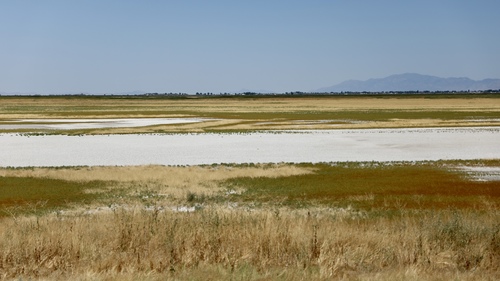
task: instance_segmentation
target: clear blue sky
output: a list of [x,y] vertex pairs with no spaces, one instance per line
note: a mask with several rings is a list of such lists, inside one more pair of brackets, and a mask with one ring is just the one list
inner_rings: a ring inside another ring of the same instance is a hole
[[304,1],[242,0],[158,1],[150,0],[60,0],[2,0],[0,6],[0,92],[25,92],[47,94],[84,93],[114,93],[138,90],[149,92],[232,92],[244,89],[282,92],[299,90],[308,91],[336,84],[349,79],[363,80],[410,72],[446,77],[468,77],[473,79],[500,78],[500,0],[426,0],[412,1],[390,0],[316,0]]

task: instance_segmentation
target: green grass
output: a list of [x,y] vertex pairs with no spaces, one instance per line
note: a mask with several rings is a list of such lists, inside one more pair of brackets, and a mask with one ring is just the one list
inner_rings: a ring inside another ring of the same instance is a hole
[[146,108],[137,108],[137,110],[132,110],[111,108],[99,110],[73,107],[69,110],[63,109],[64,110],[52,109],[47,113],[47,107],[43,107],[45,110],[37,110],[33,108],[14,110],[11,107],[8,111],[15,113],[18,111],[22,113],[39,114],[46,114],[54,118],[62,118],[76,115],[81,117],[90,116],[99,116],[103,115],[108,116],[124,117],[143,116],[178,115],[183,115],[195,117],[230,119],[259,120],[278,120],[282,121],[291,120],[332,120],[367,121],[387,121],[393,119],[427,119],[458,120],[481,119],[500,118],[500,112],[492,111],[479,111],[431,110],[348,110],[330,111],[304,110],[299,110],[291,112],[227,112],[221,111],[205,112],[186,110],[176,110],[173,108],[166,108],[163,110],[153,110]]
[[[473,181],[463,173],[448,168],[461,165],[476,166],[500,166],[500,160],[480,160],[458,161],[396,162],[369,162],[359,163],[355,162],[310,164],[288,164],[312,168],[314,172],[310,174],[274,178],[262,177],[255,178],[245,177],[234,178],[219,183],[227,189],[243,190],[243,193],[226,195],[225,193],[211,197],[200,196],[187,193],[186,198],[187,203],[213,203],[238,202],[257,206],[262,205],[300,207],[320,206],[339,207],[352,207],[366,210],[433,209],[472,209],[485,210],[489,208],[499,209],[500,205],[500,181],[483,182]],[[42,178],[20,177],[0,177],[0,217],[13,213],[42,212],[93,202],[98,202],[105,205],[135,199],[130,193],[134,185],[117,186],[120,183],[97,181],[81,182]],[[255,166],[252,164],[226,164],[230,166]],[[272,164],[258,166],[263,169]],[[141,193],[139,199],[146,195]]]
[[53,179],[22,177],[0,177],[0,217],[10,214],[32,212],[43,212],[66,207],[73,203],[82,204],[96,199],[101,196],[97,190],[105,186],[105,182],[93,182],[83,183]]
[[387,121],[393,119],[427,119],[458,120],[479,119],[500,118],[500,112],[490,111],[483,111],[479,112],[473,111],[464,111],[442,110],[437,111],[425,110],[356,110],[326,111],[318,111],[313,110],[309,111],[279,112],[211,112],[209,113],[183,112],[184,114],[195,115],[208,118],[235,119],[264,120],[268,120],[279,119],[280,121],[293,120],[338,120],[361,121]]
[[313,204],[319,204],[333,206],[351,206],[364,209],[395,209],[408,208],[412,209],[441,208],[469,208],[476,207],[480,208],[485,201],[498,205],[500,201],[500,182],[482,182],[472,181],[459,172],[452,172],[434,162],[434,164],[424,163],[416,165],[408,163],[388,164],[353,163],[341,165],[317,164],[302,164],[317,169],[315,173],[311,174],[277,178],[253,178],[245,177],[228,180],[224,183],[228,189],[242,188],[246,191],[240,195],[232,195],[232,200],[247,202],[263,202],[301,207]]

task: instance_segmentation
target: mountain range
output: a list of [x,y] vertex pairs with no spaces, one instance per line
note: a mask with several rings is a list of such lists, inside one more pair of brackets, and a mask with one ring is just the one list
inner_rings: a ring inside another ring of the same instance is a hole
[[[444,78],[433,76],[410,73],[392,75],[384,78],[378,78],[361,81],[362,80],[348,80],[330,87],[326,87],[311,91],[312,92],[328,93],[329,92],[383,92],[420,91],[471,91],[500,90],[500,79],[492,79],[474,80],[464,77]],[[146,93],[143,91],[129,91],[131,92],[109,93],[107,95],[141,95]],[[5,95],[37,95],[37,93],[5,92],[0,92],[0,96]],[[235,93],[253,92],[258,93],[272,93],[272,91],[262,90],[253,90],[243,89]],[[93,93],[83,93],[89,95],[104,95]],[[77,95],[81,93],[67,93],[70,95]]]
[[363,81],[359,80],[348,80],[333,86],[318,89],[317,92],[359,92],[404,91],[457,91],[496,90],[500,89],[500,79],[495,79],[473,80],[469,78],[462,77],[458,78],[443,78],[434,76],[411,73],[393,75],[383,78],[371,79]]

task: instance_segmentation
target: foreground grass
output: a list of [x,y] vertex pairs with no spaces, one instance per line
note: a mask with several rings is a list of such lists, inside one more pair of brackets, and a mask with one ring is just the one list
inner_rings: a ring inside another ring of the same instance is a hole
[[152,280],[173,279],[199,280],[232,279],[260,280],[265,279],[326,280],[332,278],[363,279],[384,276],[379,279],[444,279],[448,276],[454,279],[494,280],[499,277],[500,252],[499,215],[498,210],[480,213],[471,211],[422,211],[417,214],[402,212],[398,218],[366,218],[322,210],[303,212],[286,209],[232,210],[217,208],[208,208],[189,214],[166,211],[137,209],[117,209],[113,212],[97,215],[53,215],[34,218],[28,217],[4,220],[0,232],[0,276],[5,279],[22,277],[35,278],[97,280],[148,279]]
[[[498,280],[500,276],[500,181],[477,182],[467,175],[452,168],[459,166],[500,166],[499,160],[457,161],[382,163],[357,163],[253,165],[221,165],[190,167],[100,167],[0,169],[1,210],[10,210],[8,216],[0,217],[0,279],[98,280],[311,280],[349,279],[364,280]],[[34,212],[21,210],[31,208],[29,203],[12,210],[12,202],[34,202],[42,197],[50,207]],[[32,193],[33,189],[44,187],[45,193]]]

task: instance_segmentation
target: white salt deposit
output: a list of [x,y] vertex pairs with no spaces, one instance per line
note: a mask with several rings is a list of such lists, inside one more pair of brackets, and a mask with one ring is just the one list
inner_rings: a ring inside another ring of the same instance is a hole
[[208,119],[196,118],[121,118],[119,119],[26,119],[10,121],[9,124],[4,124],[0,123],[0,129],[8,129],[12,130],[19,129],[36,129],[59,130],[87,129],[108,128],[140,127],[156,125],[176,124],[193,123],[205,121]]
[[32,166],[123,165],[140,165],[149,164],[172,165],[188,165],[222,163],[331,162],[340,161],[410,161],[452,159],[483,159],[500,158],[500,128],[491,127],[479,128],[444,128],[398,129],[332,130],[289,131],[262,132],[239,134],[151,134],[70,136],[62,135],[30,136],[15,134],[0,134],[0,166],[11,166],[15,167]]
[[500,181],[500,167],[476,166],[472,167],[468,166],[463,166],[465,167],[459,167],[456,169],[463,171],[467,174],[473,179],[477,181]]

